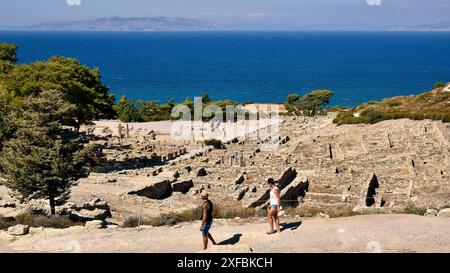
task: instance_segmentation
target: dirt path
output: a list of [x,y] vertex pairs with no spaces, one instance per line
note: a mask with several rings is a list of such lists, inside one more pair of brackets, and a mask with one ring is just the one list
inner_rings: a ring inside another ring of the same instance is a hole
[[[412,215],[368,215],[345,218],[325,219],[301,219],[297,218],[283,219],[282,223],[288,223],[281,235],[266,236],[265,232],[267,227],[263,219],[239,220],[216,220],[212,232],[217,241],[227,244],[211,248],[212,252],[249,252],[251,247],[253,252],[403,252],[450,252],[450,237],[447,233],[450,229],[450,218],[424,217]],[[10,243],[0,242],[0,252],[154,252],[198,252],[201,247],[200,235],[198,230],[200,222],[193,222],[171,227],[145,227],[140,230],[134,229],[114,229],[92,230],[86,231],[83,226],[64,230],[47,230],[40,234],[21,237]]]

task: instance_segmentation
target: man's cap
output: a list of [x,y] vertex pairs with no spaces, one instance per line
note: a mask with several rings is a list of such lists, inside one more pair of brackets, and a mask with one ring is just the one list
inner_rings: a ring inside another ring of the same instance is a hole
[[201,196],[203,198],[208,198],[209,197],[209,193],[205,191],[202,191]]

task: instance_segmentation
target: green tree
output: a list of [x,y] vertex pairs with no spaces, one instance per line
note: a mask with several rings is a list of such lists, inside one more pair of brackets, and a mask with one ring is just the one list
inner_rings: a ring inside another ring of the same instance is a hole
[[155,120],[170,120],[172,119],[171,115],[172,111],[175,106],[175,104],[174,99],[170,99],[167,103],[160,106],[159,109],[159,115],[157,119],[152,119]]
[[446,86],[446,83],[442,82],[437,82],[433,85],[433,89],[441,88]]
[[10,62],[0,60],[0,77],[5,74],[10,72],[14,67],[14,64]]
[[18,49],[17,45],[5,43],[0,43],[0,61],[4,61],[8,62],[13,63],[17,62],[16,50]]
[[191,111],[191,117],[194,118],[194,101],[192,100],[188,97],[186,97],[183,103],[183,105],[186,105]]
[[153,121],[157,120],[160,114],[160,109],[158,105],[160,101],[150,101],[140,100],[138,101],[139,109],[139,114],[144,121]]
[[118,103],[114,106],[114,110],[115,110],[119,119],[123,122],[137,122],[142,121],[142,118],[135,104],[127,99],[125,96],[122,96]]
[[25,100],[20,116],[15,121],[17,128],[12,138],[5,142],[0,157],[0,168],[3,177],[7,180],[3,183],[19,198],[23,200],[46,198],[49,202],[51,214],[54,215],[56,205],[67,200],[69,196],[72,184],[78,179],[87,175],[86,167],[88,148],[84,148],[76,134],[63,125],[73,116],[73,112],[77,110],[73,105],[62,99],[63,93],[56,91],[43,91],[38,95],[32,95]]
[[295,104],[300,98],[301,97],[297,94],[289,94],[287,97],[287,102],[290,104]]
[[3,144],[11,135],[14,129],[14,124],[11,120],[12,110],[12,103],[13,99],[12,97],[5,89],[1,84],[0,86],[0,151],[2,150]]
[[24,97],[36,95],[45,90],[55,90],[60,91],[63,99],[69,103],[74,105],[73,118],[69,120],[74,124],[66,124],[74,127],[78,130],[82,124],[86,124],[94,119],[105,118],[110,118],[114,116],[114,111],[112,107],[114,103],[114,97],[108,93],[109,89],[101,81],[101,76],[98,69],[89,69],[86,65],[81,65],[78,60],[64,57],[52,57],[47,61],[15,66],[6,73],[0,74],[0,81],[2,81],[9,92],[15,96]]
[[305,114],[311,115],[315,115],[318,110],[323,106],[329,104],[331,97],[334,96],[334,92],[333,92],[329,90],[316,90],[304,95],[303,97],[298,100],[296,104],[297,108],[302,110],[307,113]]
[[212,102],[212,100],[208,93],[206,93],[202,95],[202,103],[204,104],[208,104]]

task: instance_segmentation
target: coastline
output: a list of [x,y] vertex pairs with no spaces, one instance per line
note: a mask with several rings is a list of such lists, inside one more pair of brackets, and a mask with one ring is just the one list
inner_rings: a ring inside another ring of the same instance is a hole
[[[20,45],[19,63],[28,63],[38,60],[45,60],[54,55],[61,55],[79,59],[91,68],[99,67],[104,82],[116,96],[126,95],[132,99],[158,100],[165,103],[171,98],[180,100],[207,92],[215,99],[233,98],[241,102],[251,101],[265,103],[278,102],[291,93],[301,93],[325,87],[337,93],[330,104],[351,107],[364,102],[400,95],[417,94],[436,81],[445,80],[450,73],[447,56],[450,40],[447,35],[431,33],[427,34],[377,32],[296,32],[201,32],[178,34],[172,32],[130,33],[121,32],[109,33],[38,32],[34,33],[0,33],[0,40]],[[128,59],[120,57],[123,51],[134,52]],[[429,50],[429,44],[436,44],[439,50]],[[377,52],[387,58],[381,59],[369,52]],[[323,45],[331,43],[336,43],[332,49]],[[102,54],[107,54],[110,58],[101,58]],[[78,40],[85,41],[72,47]],[[400,60],[397,56],[409,56]],[[164,47],[164,52],[156,50]],[[398,74],[406,76],[393,77]],[[402,50],[399,43],[405,46]]]
[[[8,61],[3,65],[0,102],[6,111],[1,112],[0,124],[7,134],[2,135],[0,167],[5,180],[0,179],[0,251],[40,251],[63,252],[74,242],[86,252],[129,251],[156,252],[197,252],[199,216],[205,191],[214,203],[217,238],[224,242],[238,239],[235,243],[212,247],[208,252],[354,252],[377,251],[380,242],[385,252],[444,252],[449,249],[450,239],[445,232],[450,223],[450,82],[435,82],[433,90],[410,96],[389,96],[378,101],[368,100],[351,107],[333,106],[334,89],[315,89],[314,80],[325,86],[343,83],[354,88],[350,93],[340,93],[342,99],[361,89],[368,92],[354,93],[354,100],[390,95],[390,90],[378,87],[391,84],[371,73],[387,74],[357,59],[379,61],[378,55],[366,53],[384,47],[387,39],[373,40],[375,47],[348,47],[352,40],[344,42],[333,53],[326,41],[336,34],[313,34],[318,50],[292,60],[304,38],[280,33],[283,50],[273,51],[260,41],[267,41],[267,34],[229,36],[217,44],[209,36],[210,48],[197,47],[207,35],[135,35],[142,51],[136,50],[120,35],[83,34],[65,33],[68,42],[84,36],[85,46],[96,45],[101,54],[94,50],[85,51],[104,62],[104,57],[132,49],[133,55],[124,55],[116,79],[108,68],[119,68],[113,60],[105,70],[107,77],[120,87],[138,90],[132,97],[150,95],[157,99],[160,95],[142,91],[142,86],[157,88],[161,85],[176,91],[177,99],[193,93],[191,88],[179,89],[185,85],[201,90],[196,84],[221,86],[221,96],[250,96],[256,100],[274,99],[285,91],[273,92],[281,86],[293,86],[307,79],[307,84],[287,95],[284,103],[243,103],[251,114],[263,109],[264,115],[239,115],[235,113],[237,101],[215,100],[205,92],[200,100],[185,99],[178,109],[173,99],[165,103],[123,97],[116,101],[98,71],[73,58],[57,57],[24,65],[17,64],[16,45],[1,44]],[[263,237],[270,197],[267,181],[275,181],[279,191],[280,214],[284,223],[282,235]],[[148,57],[152,47],[168,49],[174,40],[180,47]],[[339,67],[333,80],[313,68],[325,65],[328,73]],[[397,58],[402,55],[394,52],[393,64],[412,70],[409,62],[401,63]],[[38,33],[35,37],[57,41],[62,36]],[[422,236],[424,228],[431,225],[434,237]],[[262,45],[258,54],[246,57],[256,44]],[[188,120],[169,120],[174,112],[181,114]],[[98,35],[117,47],[95,42]],[[356,66],[340,61],[347,58],[355,58]],[[407,240],[404,234],[420,236],[421,240]],[[217,54],[224,42],[229,54]],[[360,43],[360,36],[345,34]],[[36,94],[30,95],[30,87],[37,87]],[[328,63],[327,53],[337,59]],[[154,66],[148,58],[162,61]],[[46,91],[47,86],[56,86],[54,91]],[[382,228],[385,222],[393,224],[388,228]],[[145,78],[147,74],[156,75],[153,79]],[[172,94],[162,87],[165,96]],[[140,70],[139,64],[151,69]],[[379,68],[389,64],[383,61]]]

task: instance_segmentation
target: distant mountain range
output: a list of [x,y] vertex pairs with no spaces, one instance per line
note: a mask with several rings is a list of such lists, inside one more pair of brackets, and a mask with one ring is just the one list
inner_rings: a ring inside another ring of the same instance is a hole
[[60,22],[51,22],[34,25],[26,28],[28,30],[51,31],[196,31],[213,30],[219,28],[216,24],[195,19],[183,18],[159,17],[112,17],[110,18],[101,18],[94,20],[68,21]]
[[392,31],[450,31],[450,21],[446,21],[446,22],[437,23],[424,25],[412,26],[406,26],[389,29]]
[[[336,26],[316,25],[298,26],[281,24],[254,22],[243,22],[238,23],[230,21],[219,22],[219,24],[215,23],[191,18],[173,17],[160,17],[112,17],[89,20],[70,21],[52,22],[42,23],[30,26],[0,26],[0,31],[98,31],[200,31],[223,30],[301,30],[305,31],[326,30],[352,31],[359,30],[374,30],[373,28],[366,28],[346,26]],[[384,30],[390,31],[450,31],[450,20],[445,22],[413,26],[401,26],[393,27]],[[376,28],[375,30],[383,30],[382,28]]]

